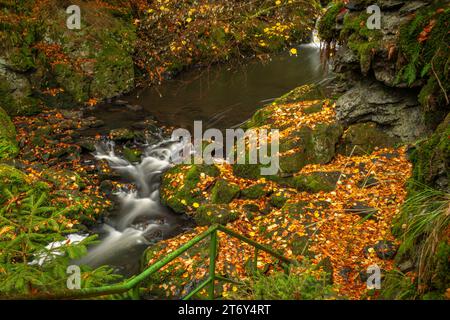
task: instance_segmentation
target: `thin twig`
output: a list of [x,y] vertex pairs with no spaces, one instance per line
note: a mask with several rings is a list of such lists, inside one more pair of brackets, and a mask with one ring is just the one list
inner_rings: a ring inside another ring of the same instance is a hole
[[436,79],[438,83],[440,88],[444,94],[444,96],[446,100],[447,105],[450,104],[450,102],[447,94],[445,89],[442,84],[434,68],[434,66],[433,61],[438,54],[440,50],[440,47],[438,50],[431,60],[431,68]]

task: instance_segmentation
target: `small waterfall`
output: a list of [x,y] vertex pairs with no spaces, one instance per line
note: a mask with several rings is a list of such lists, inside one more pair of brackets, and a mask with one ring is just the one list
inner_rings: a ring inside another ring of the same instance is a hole
[[81,259],[78,263],[90,265],[94,267],[106,264],[125,268],[127,274],[136,272],[140,255],[146,246],[157,240],[167,237],[182,225],[187,225],[181,221],[182,217],[176,215],[160,204],[159,195],[160,178],[162,173],[171,166],[171,159],[175,159],[183,147],[183,143],[170,140],[164,140],[156,144],[145,148],[144,155],[140,163],[133,164],[118,156],[114,150],[115,144],[111,141],[105,142],[96,146],[96,151],[94,155],[97,160],[106,160],[111,168],[136,186],[136,190],[122,190],[116,193],[120,206],[120,210],[117,216],[101,226],[99,233],[103,235],[99,244],[90,249],[87,255]]

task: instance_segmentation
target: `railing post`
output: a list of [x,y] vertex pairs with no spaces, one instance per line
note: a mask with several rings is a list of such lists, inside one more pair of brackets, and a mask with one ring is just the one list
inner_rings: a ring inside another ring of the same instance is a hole
[[209,277],[211,281],[209,285],[208,296],[209,294],[209,299],[214,300],[215,296],[215,268],[216,264],[217,248],[217,228],[212,234],[211,232],[210,247],[210,258],[209,273]]

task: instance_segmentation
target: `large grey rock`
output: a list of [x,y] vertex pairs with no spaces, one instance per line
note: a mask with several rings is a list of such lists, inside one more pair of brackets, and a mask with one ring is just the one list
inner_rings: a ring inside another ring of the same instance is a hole
[[345,125],[350,125],[355,123],[372,121],[381,127],[391,136],[398,138],[404,142],[411,142],[416,140],[423,134],[427,132],[421,113],[420,107],[417,101],[416,93],[410,91],[397,88],[395,89],[385,86],[375,81],[361,81],[339,98],[336,104],[336,114],[337,120]]
[[17,72],[13,69],[13,65],[5,58],[0,57],[0,101],[5,110],[8,114],[13,116],[18,115],[25,115],[32,114],[37,112],[37,102],[32,96],[32,87],[27,77],[23,73]]
[[359,59],[355,52],[348,47],[345,43],[344,45],[338,47],[333,65],[333,71],[337,73],[344,73],[350,71],[356,71],[360,69],[360,64]]

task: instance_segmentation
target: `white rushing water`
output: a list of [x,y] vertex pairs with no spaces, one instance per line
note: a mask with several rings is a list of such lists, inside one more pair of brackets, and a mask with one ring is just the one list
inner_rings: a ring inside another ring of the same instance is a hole
[[[96,266],[126,259],[126,255],[138,247],[144,247],[150,244],[150,240],[173,231],[177,223],[177,217],[165,207],[160,204],[159,195],[160,178],[162,173],[171,166],[171,159],[175,159],[182,147],[182,143],[169,140],[165,140],[159,143],[146,147],[141,163],[133,164],[115,154],[113,142],[107,142],[97,146],[94,156],[98,160],[106,160],[111,168],[136,186],[136,190],[122,190],[116,193],[120,204],[119,215],[101,226],[100,233],[104,235],[99,244],[90,249],[87,255],[78,263]],[[129,261],[130,265],[137,262]]]

